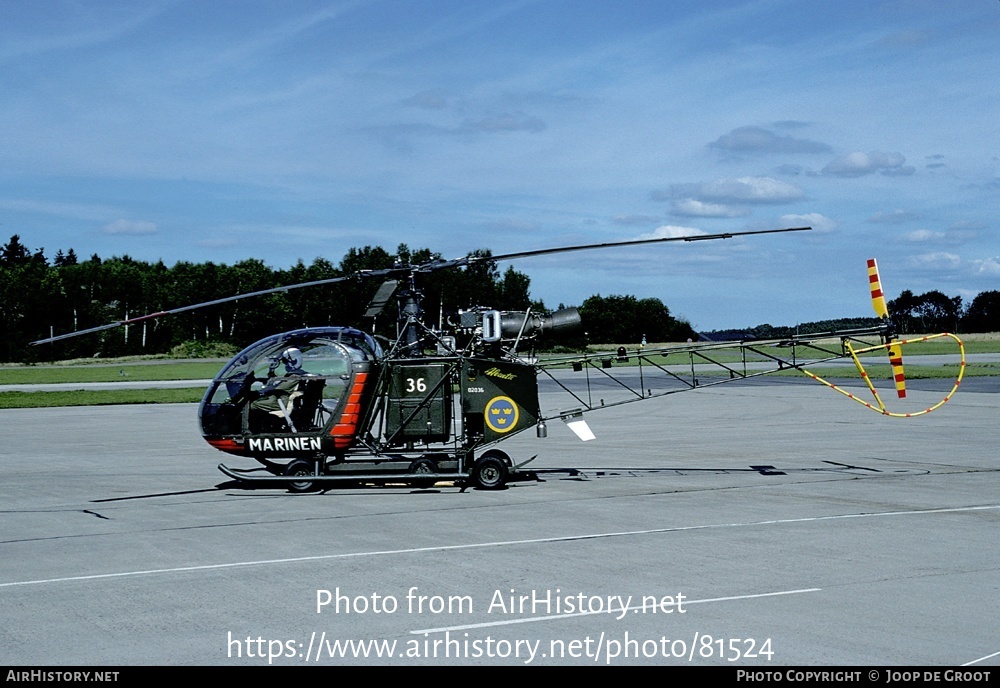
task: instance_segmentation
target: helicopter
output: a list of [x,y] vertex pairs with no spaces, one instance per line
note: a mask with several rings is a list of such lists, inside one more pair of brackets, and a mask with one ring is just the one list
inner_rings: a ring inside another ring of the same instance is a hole
[[[486,490],[500,489],[513,481],[537,477],[523,467],[536,457],[518,463],[496,445],[533,427],[540,438],[548,435],[547,422],[561,419],[583,442],[595,438],[582,414],[603,408],[750,378],[782,370],[796,370],[886,416],[921,415],[941,406],[957,390],[964,367],[964,350],[960,339],[947,333],[919,338],[953,337],[961,350],[962,364],[955,386],[937,406],[902,415],[888,410],[858,357],[879,348],[888,352],[898,397],[906,397],[901,348],[912,341],[900,340],[889,317],[875,260],[868,263],[873,307],[880,320],[876,327],[812,334],[787,340],[709,342],[540,358],[533,351],[538,340],[579,329],[582,321],[576,307],[548,313],[501,311],[481,306],[459,311],[447,330],[425,324],[419,276],[436,270],[464,268],[484,260],[512,260],[546,254],[679,241],[687,242],[810,230],[795,228],[657,238],[551,248],[492,256],[477,253],[453,260],[438,259],[257,291],[158,312],[33,342],[38,345],[255,296],[351,280],[383,279],[364,315],[375,319],[395,297],[398,315],[395,340],[345,326],[308,327],[269,336],[246,347],[221,368],[207,389],[197,411],[202,434],[207,444],[225,453],[257,461],[258,468],[233,468],[219,463],[221,472],[241,484],[285,485],[291,492],[308,492],[335,482],[400,484],[424,489],[445,481]],[[874,395],[874,404],[810,372],[800,352],[809,351],[808,365],[850,358]],[[573,407],[549,413],[539,406],[539,380],[543,378],[568,394]],[[673,361],[680,361],[691,374],[681,374]],[[722,373],[705,376],[706,365]],[[611,399],[607,385],[621,394]],[[877,336],[876,346],[865,340]]]

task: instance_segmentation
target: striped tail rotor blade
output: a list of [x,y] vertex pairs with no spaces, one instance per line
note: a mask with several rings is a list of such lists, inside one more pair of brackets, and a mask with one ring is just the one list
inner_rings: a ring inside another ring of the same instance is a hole
[[888,318],[888,311],[878,272],[877,262],[874,258],[867,261],[872,303],[875,313],[881,318]]
[[[874,258],[867,261],[872,303],[875,312],[882,320],[888,320],[889,316],[887,305],[879,276],[877,263]],[[905,385],[905,379],[902,359],[901,346],[895,338],[889,338],[888,354],[898,398],[905,398],[906,394]]]
[[893,377],[898,397],[901,399],[906,397],[905,380],[902,358],[901,347],[897,341],[893,340],[888,349],[889,359]]

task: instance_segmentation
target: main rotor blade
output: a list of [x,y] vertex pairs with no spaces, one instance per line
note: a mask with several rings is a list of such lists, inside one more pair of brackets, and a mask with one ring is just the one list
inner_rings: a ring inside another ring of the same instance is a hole
[[221,304],[274,293],[285,292],[295,289],[336,283],[356,279],[362,279],[372,277],[378,277],[400,272],[400,268],[391,268],[376,270],[362,270],[348,275],[254,291],[161,311],[90,328],[76,331],[30,342],[31,346],[44,344],[133,324],[166,316],[213,306]]
[[462,267],[490,260],[507,260],[540,255],[604,248],[621,247],[670,242],[688,242],[730,238],[741,236],[811,230],[811,227],[794,228],[656,238],[561,247],[487,256],[472,255],[452,260],[438,259],[418,265],[398,265],[392,268],[373,270],[361,270],[349,275],[255,291],[158,312],[30,342],[33,346],[98,332],[179,313],[273,293],[284,292],[305,287],[325,285],[355,279],[389,276],[411,276],[416,273],[429,272],[452,267]]
[[387,304],[395,293],[398,285],[398,280],[389,279],[385,281],[379,288],[376,293],[372,298],[365,313],[365,317],[376,317],[381,314]]
[[770,230],[762,230],[669,237],[621,241],[543,249],[488,256],[470,256],[452,262],[461,265],[491,260],[506,260],[557,253],[616,247],[624,247],[667,242],[689,242],[731,238],[741,236],[802,231],[810,231],[812,227],[800,227]]

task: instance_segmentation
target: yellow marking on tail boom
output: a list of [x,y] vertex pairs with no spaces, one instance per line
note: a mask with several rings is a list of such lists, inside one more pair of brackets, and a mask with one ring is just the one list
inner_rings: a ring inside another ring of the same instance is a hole
[[[960,386],[965,370],[966,364],[964,344],[959,337],[950,333],[941,333],[912,339],[896,341],[855,350],[849,342],[845,342],[849,352],[862,377],[873,394],[878,407],[859,398],[850,392],[822,378],[803,368],[799,370],[812,379],[838,392],[872,410],[891,417],[905,418],[919,416],[932,412],[947,403]],[[890,347],[900,347],[913,343],[923,342],[942,337],[949,337],[957,343],[960,355],[960,365],[958,375],[952,388],[941,401],[923,410],[909,413],[900,413],[890,412],[882,401],[878,392],[872,383],[860,360],[857,355],[881,349],[891,350]]]

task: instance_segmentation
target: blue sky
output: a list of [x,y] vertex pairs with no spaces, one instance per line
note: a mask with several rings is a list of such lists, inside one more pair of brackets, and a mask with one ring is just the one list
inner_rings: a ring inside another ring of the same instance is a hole
[[812,232],[521,259],[515,266],[532,277],[532,295],[550,306],[579,303],[593,293],[657,297],[700,330],[871,314],[864,260],[877,256],[888,295],[937,289],[968,301],[980,291],[1000,289],[1000,41],[1000,2],[993,0],[732,1],[384,0],[262,2],[207,0],[88,2],[0,0],[0,236],[19,234],[28,248],[149,259],[231,262],[258,257],[276,269],[323,256],[337,263],[350,246],[427,247],[452,259],[480,247],[495,253],[695,232],[710,233],[812,225]]

